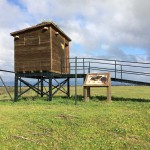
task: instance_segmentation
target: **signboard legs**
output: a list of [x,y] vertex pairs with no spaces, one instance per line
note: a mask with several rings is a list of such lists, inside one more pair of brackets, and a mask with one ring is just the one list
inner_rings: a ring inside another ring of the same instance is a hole
[[111,85],[107,87],[107,101],[111,101]]

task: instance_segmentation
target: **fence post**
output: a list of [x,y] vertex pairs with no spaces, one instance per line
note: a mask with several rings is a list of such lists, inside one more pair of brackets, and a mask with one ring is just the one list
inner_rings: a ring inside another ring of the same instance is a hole
[[75,57],[75,105],[77,105],[77,57]]

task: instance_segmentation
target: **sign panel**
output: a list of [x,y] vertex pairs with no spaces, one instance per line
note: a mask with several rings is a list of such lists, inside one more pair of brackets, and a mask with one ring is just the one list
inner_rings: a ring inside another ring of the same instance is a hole
[[86,79],[84,83],[84,86],[109,86],[110,84],[110,73],[90,73],[92,74],[87,74]]
[[91,74],[87,74],[86,77],[84,84],[84,99],[85,101],[89,100],[90,96],[90,88],[93,87],[107,87],[107,100],[110,101],[111,101],[111,80],[110,73],[89,73]]

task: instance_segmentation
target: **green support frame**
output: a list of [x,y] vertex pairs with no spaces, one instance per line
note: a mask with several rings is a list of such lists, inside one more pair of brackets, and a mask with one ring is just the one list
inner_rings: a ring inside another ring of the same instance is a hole
[[[32,90],[36,92],[36,93],[42,97],[46,95],[48,99],[48,101],[51,101],[54,95],[59,91],[60,91],[67,95],[67,97],[70,97],[70,78],[68,77],[59,83],[58,79],[63,79],[60,76],[60,75],[48,72],[39,72],[37,73],[16,73],[15,76],[15,82],[14,97],[14,101],[15,103],[18,99],[20,97],[24,94],[30,90]],[[34,84],[32,84],[25,80],[26,79],[35,79],[38,81]],[[28,87],[27,89],[23,91],[21,88],[22,83]],[[48,90],[45,88],[44,83],[47,83],[48,85]],[[57,84],[58,85],[53,85],[53,80],[55,80]],[[67,88],[65,90],[64,85],[67,84]]]

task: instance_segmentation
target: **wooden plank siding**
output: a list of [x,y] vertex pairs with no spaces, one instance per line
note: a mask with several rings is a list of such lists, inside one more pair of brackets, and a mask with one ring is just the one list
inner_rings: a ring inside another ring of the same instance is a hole
[[[61,73],[66,74],[64,73],[69,73],[69,59],[65,59],[70,57],[69,56],[69,41],[64,34],[65,33],[62,34],[59,29],[55,28],[52,26],[48,26],[47,30],[43,30],[43,26],[36,28],[32,28],[32,30],[23,30],[23,32],[15,32],[15,34],[20,37],[16,39],[14,37],[14,45],[15,53],[14,51],[15,68],[15,72],[38,72],[45,71],[57,73]],[[56,32],[60,33],[57,36]],[[14,33],[13,36],[15,37]]]
[[63,68],[64,64],[64,58],[65,60],[64,56],[65,58],[64,50],[62,48],[61,44],[65,44],[64,43],[63,37],[59,34],[60,35],[56,35],[55,32],[56,32],[53,28],[52,33],[52,38],[53,42],[52,47],[52,70],[57,71],[55,72],[60,72],[64,73],[64,66]]
[[23,72],[42,71],[46,71],[50,70],[50,62],[51,64],[49,57],[50,59],[50,31],[48,30],[44,32],[43,33],[42,29],[38,29],[19,35],[19,39],[15,40],[15,72]]

